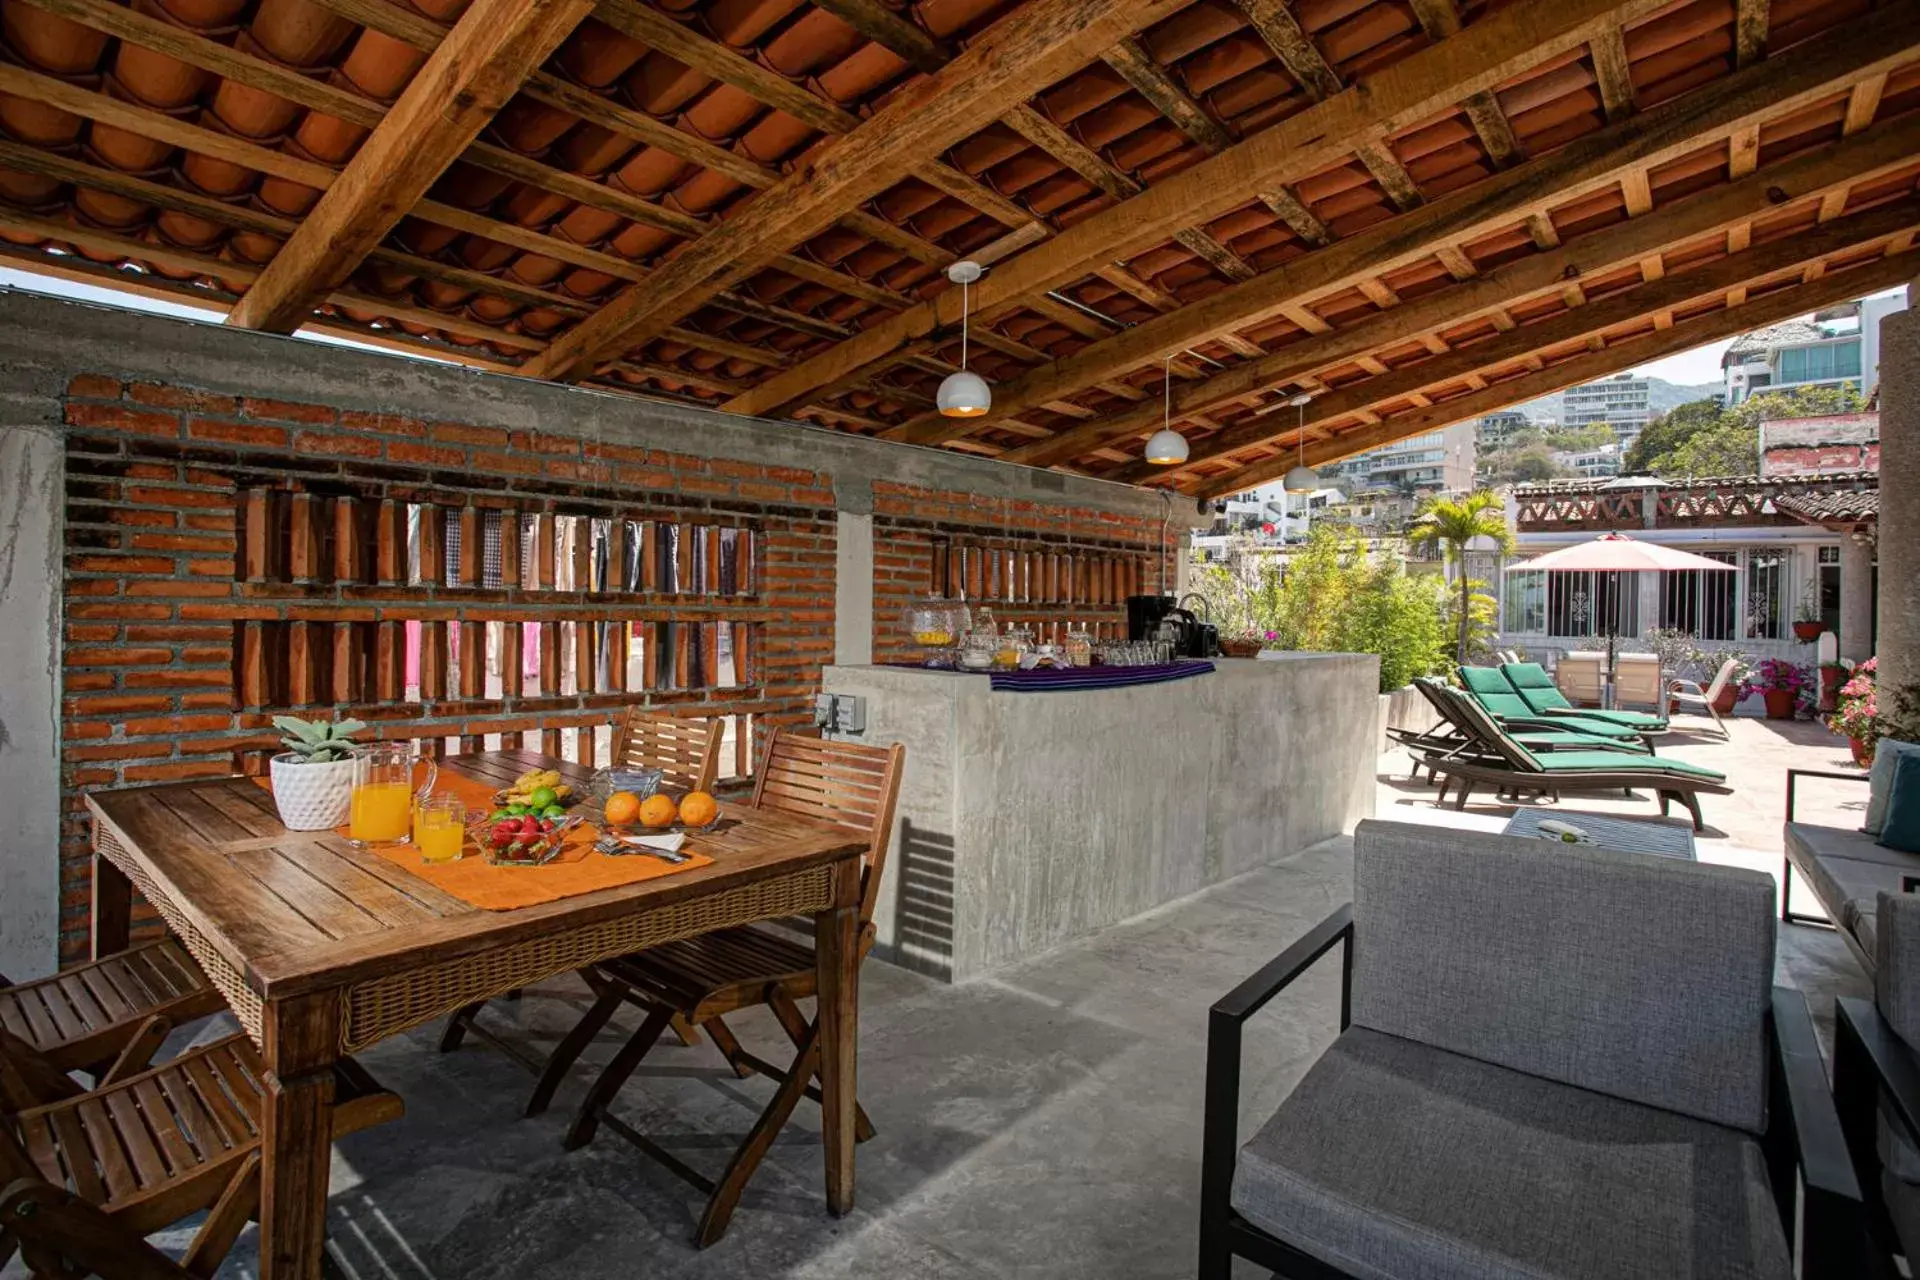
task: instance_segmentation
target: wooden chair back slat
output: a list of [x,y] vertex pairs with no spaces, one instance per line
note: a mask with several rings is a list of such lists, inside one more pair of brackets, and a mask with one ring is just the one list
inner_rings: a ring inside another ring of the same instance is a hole
[[630,706],[616,728],[612,757],[615,767],[660,769],[663,788],[672,791],[710,791],[716,780],[723,735],[723,721],[717,717],[696,719],[670,716]]
[[871,919],[887,859],[904,763],[905,748],[897,744],[887,748],[809,738],[782,728],[774,734],[756,781],[752,804],[832,823],[861,833],[867,842],[859,917],[863,931]]

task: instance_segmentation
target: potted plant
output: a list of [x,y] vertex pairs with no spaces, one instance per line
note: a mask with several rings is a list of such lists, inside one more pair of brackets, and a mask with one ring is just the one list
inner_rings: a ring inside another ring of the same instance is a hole
[[272,723],[283,732],[282,743],[287,750],[270,758],[270,773],[274,797],[283,825],[294,831],[326,830],[342,825],[349,817],[356,750],[352,735],[368,727],[361,721],[314,722],[290,716],[275,716]]
[[1849,678],[1851,669],[1844,663],[1836,661],[1819,663],[1819,688],[1817,708],[1824,713],[1837,711],[1839,691]]
[[1852,677],[1839,690],[1838,709],[1824,721],[1830,729],[1847,737],[1854,762],[1864,769],[1872,764],[1879,731],[1877,719],[1876,679],[1877,659],[1871,659],[1854,669]]
[[1825,629],[1817,597],[1817,581],[1809,579],[1802,592],[1796,610],[1792,627],[1795,638],[1804,643],[1816,641]]
[[1751,672],[1751,663],[1745,655],[1731,650],[1715,650],[1696,648],[1688,654],[1688,661],[1693,669],[1693,678],[1705,687],[1709,686],[1723,664],[1730,658],[1737,663],[1728,681],[1713,701],[1714,710],[1723,717],[1732,714],[1737,703],[1744,695],[1744,685]]
[[1762,695],[1768,719],[1781,720],[1794,718],[1801,697],[1808,694],[1812,683],[1806,669],[1786,659],[1764,658],[1757,663],[1752,673],[1742,685],[1742,695],[1757,692]]

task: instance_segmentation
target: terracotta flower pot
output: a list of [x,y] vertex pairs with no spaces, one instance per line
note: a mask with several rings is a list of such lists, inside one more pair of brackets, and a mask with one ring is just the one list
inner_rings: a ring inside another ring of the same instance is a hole
[[1721,690],[1712,703],[1714,710],[1723,717],[1732,714],[1738,701],[1738,693],[1736,688],[1731,684]]
[[1816,621],[1797,621],[1792,624],[1792,629],[1796,639],[1804,643],[1810,643],[1816,641],[1825,629],[1824,623]]
[[1773,720],[1789,720],[1794,718],[1797,702],[1797,693],[1792,690],[1765,690],[1762,694],[1765,706],[1766,718]]
[[1865,769],[1872,765],[1875,752],[1873,744],[1869,744],[1858,738],[1849,738],[1849,745],[1851,757],[1856,766]]
[[1823,712],[1831,712],[1837,709],[1839,691],[1847,677],[1846,671],[1825,667],[1820,669],[1820,689],[1818,709]]

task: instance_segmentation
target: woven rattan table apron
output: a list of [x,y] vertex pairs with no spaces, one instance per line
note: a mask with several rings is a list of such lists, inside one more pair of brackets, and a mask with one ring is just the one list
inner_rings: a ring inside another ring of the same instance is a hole
[[[788,814],[723,804],[734,823],[701,841],[715,864],[674,875],[511,911],[484,911],[444,893],[390,861],[358,850],[330,832],[292,833],[279,824],[269,793],[241,778],[99,792],[87,798],[94,829],[93,939],[96,955],[127,945],[132,888],[137,888],[200,963],[261,1049],[270,1072],[264,1122],[260,1262],[266,1280],[320,1276],[326,1207],[332,1064],[339,1058],[472,1003],[639,948],[758,920],[800,915],[815,916],[828,1207],[837,1214],[852,1208],[857,952],[855,932],[863,841],[843,828]],[[582,786],[588,771],[536,752],[504,751],[446,758],[440,767],[500,784],[533,767],[553,768]]]

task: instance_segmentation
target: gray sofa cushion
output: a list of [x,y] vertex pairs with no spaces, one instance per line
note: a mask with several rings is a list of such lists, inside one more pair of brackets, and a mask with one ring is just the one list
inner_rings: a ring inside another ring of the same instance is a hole
[[1867,834],[1877,838],[1881,833],[1891,796],[1893,774],[1900,756],[1912,752],[1920,752],[1920,745],[1882,737],[1875,745],[1875,758],[1869,774],[1869,797],[1863,827]]
[[1900,893],[1904,875],[1920,876],[1920,856],[1882,847],[1860,830],[1789,822],[1783,830],[1786,852],[1837,926],[1855,933],[1868,957],[1875,954],[1874,928],[1870,923],[1877,897],[1882,891]]
[[1773,879],[1758,872],[1606,850],[1424,826],[1368,821],[1356,828],[1352,1022],[1524,1072],[1757,1133],[1764,1129],[1766,1110],[1766,1028],[1773,964]]
[[1232,1191],[1233,1206],[1254,1225],[1363,1280],[1593,1280],[1633,1276],[1724,1280],[1791,1275],[1787,1245],[1757,1142],[1742,1132],[1511,1071],[1363,1028],[1350,1028],[1335,1042],[1241,1153]]
[[[1863,916],[1858,925],[1864,937],[1870,930],[1877,964],[1874,976],[1876,1007],[1891,1029],[1910,1046],[1920,1046],[1920,895],[1882,892],[1878,895],[1872,915]],[[1898,1128],[1897,1123],[1883,1114],[1879,1121],[1878,1145],[1880,1158],[1888,1173],[1905,1183],[1912,1221],[1920,1224],[1920,1188],[1910,1184],[1920,1184],[1920,1153]]]

